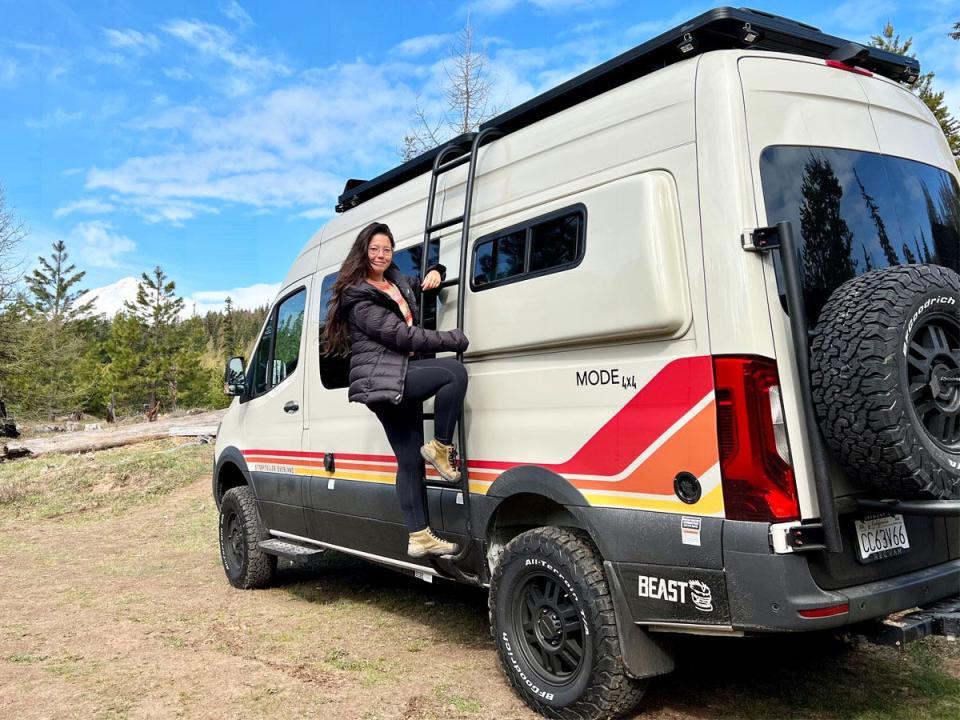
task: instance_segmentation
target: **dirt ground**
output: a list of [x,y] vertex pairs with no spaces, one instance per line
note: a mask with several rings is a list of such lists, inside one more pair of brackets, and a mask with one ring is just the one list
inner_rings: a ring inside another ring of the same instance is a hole
[[[484,592],[440,582],[429,584],[345,556],[329,554],[309,568],[285,568],[278,587],[259,591],[236,591],[225,580],[218,556],[216,511],[209,488],[210,446],[177,448],[168,440],[84,456],[59,456],[0,466],[0,718],[261,718],[388,719],[451,718],[534,718],[502,678],[488,630]],[[678,644],[678,672],[651,684],[641,717],[655,719],[734,717],[960,717],[960,650],[944,640],[918,642],[902,653],[887,648],[857,647],[820,636],[762,641],[689,638]],[[160,475],[183,480],[151,485],[145,480]]]

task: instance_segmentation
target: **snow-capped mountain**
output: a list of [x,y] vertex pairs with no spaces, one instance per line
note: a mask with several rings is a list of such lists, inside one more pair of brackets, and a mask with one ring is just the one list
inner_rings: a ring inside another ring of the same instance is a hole
[[112,318],[123,310],[125,301],[135,302],[139,281],[136,277],[125,277],[109,285],[89,290],[78,298],[74,306],[81,306],[89,301],[93,303],[91,314],[96,315],[102,314]]
[[[185,319],[197,314],[201,315],[209,311],[223,311],[225,298],[230,297],[235,308],[251,309],[271,303],[279,289],[279,284],[260,283],[248,287],[219,291],[200,291],[183,298],[185,304],[180,316]],[[79,297],[75,305],[80,306],[87,302],[93,302],[91,315],[103,314],[110,319],[123,310],[126,302],[135,303],[140,278],[125,277],[109,285],[89,290]]]

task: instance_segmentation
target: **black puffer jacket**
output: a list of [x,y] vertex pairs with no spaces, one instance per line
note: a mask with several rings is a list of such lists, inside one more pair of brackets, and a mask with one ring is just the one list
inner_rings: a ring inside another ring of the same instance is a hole
[[[385,293],[366,282],[348,288],[344,293],[341,312],[349,325],[351,341],[350,382],[348,396],[350,401],[368,404],[386,402],[398,404],[402,396],[410,353],[435,353],[445,351],[464,351],[469,343],[461,331],[435,331],[407,325],[396,302]],[[407,302],[416,323],[419,318],[420,281],[416,278],[402,275],[396,265],[391,265],[384,277],[397,286]],[[445,274],[445,267],[438,265],[430,269]]]

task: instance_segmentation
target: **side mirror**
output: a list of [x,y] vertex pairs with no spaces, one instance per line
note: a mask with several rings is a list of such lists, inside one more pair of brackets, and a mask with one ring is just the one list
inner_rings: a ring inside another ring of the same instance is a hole
[[229,396],[242,396],[246,394],[246,384],[244,370],[244,357],[235,356],[230,358],[226,365],[224,380],[224,393]]

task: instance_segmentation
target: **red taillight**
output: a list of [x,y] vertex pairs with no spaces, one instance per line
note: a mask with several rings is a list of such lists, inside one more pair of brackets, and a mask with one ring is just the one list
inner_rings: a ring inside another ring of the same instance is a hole
[[799,615],[805,618],[820,618],[829,617],[849,613],[849,603],[844,603],[825,607],[797,611]]
[[869,77],[873,77],[873,73],[864,69],[849,65],[839,61],[827,59],[829,60],[825,60],[825,64],[829,67],[846,71]]
[[[726,517],[735,520],[782,522],[800,519],[794,471],[778,450],[772,406],[778,403],[779,380],[775,361],[756,357],[714,357],[714,364],[721,473]],[[775,404],[770,401],[773,388]]]

